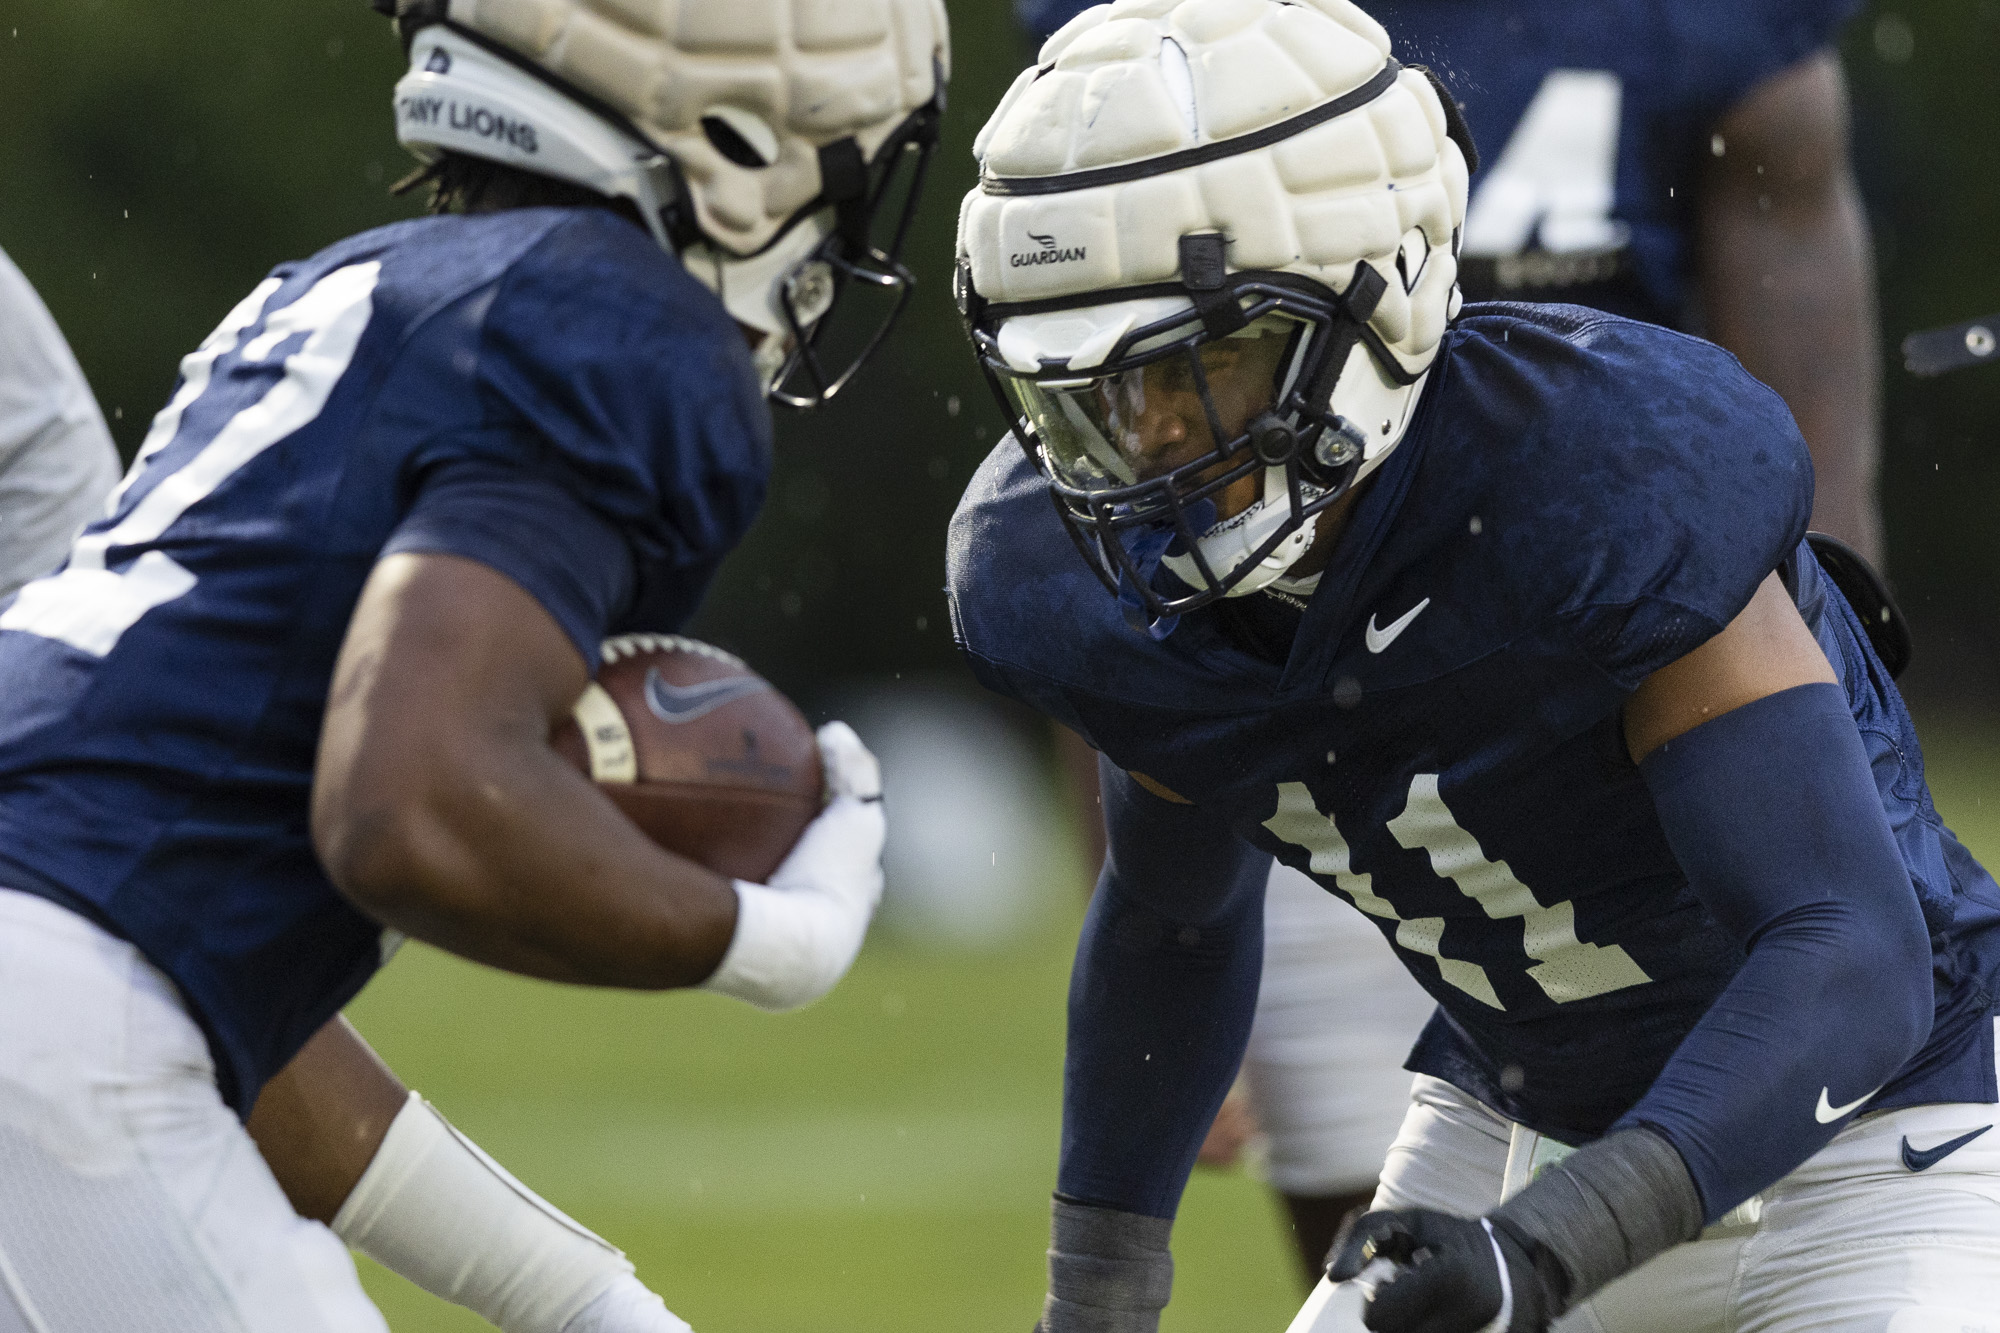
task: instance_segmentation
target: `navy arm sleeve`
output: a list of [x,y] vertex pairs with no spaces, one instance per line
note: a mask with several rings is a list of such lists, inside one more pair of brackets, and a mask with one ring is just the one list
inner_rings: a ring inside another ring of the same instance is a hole
[[1014,12],[1019,22],[1034,42],[1041,43],[1085,9],[1103,0],[1014,0]]
[[1101,759],[1100,772],[1110,851],[1083,929],[1070,986],[1059,1197],[1068,1201],[1171,1219],[1201,1143],[1240,1066],[1256,1004],[1261,969],[1263,900],[1270,860],[1193,806],[1175,804],[1142,789],[1124,771]]
[[544,470],[495,462],[467,460],[433,467],[382,553],[443,553],[475,560],[508,577],[535,598],[550,614],[577,647],[594,676],[600,664],[600,645],[608,629],[634,597],[637,577],[634,555],[616,524],[580,500]]
[[1666,836],[1695,894],[1719,923],[1747,946],[1747,960],[1711,1008],[1686,1036],[1646,1095],[1612,1129],[1643,1125],[1664,1134],[1686,1161],[1710,1223],[1790,1171],[1826,1144],[1928,1039],[1933,1013],[1930,946],[1919,904],[1895,844],[1843,691],[1830,682],[1785,690],[1720,716],[1661,746],[1640,764]]

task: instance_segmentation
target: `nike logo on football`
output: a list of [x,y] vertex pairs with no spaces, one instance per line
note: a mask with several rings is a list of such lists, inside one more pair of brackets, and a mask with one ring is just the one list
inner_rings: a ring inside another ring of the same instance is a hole
[[760,678],[748,676],[731,677],[685,686],[674,685],[664,680],[656,667],[647,671],[644,690],[648,707],[660,720],[673,724],[688,723],[734,700],[768,688],[768,683]]
[[1903,1163],[1913,1173],[1924,1171],[1955,1151],[1978,1138],[1993,1127],[1989,1124],[1926,1150],[1913,1150],[1906,1135],[1901,1141],[1901,1155]]
[[1427,596],[1409,611],[1386,627],[1378,628],[1375,615],[1371,614],[1365,633],[1366,648],[1372,654],[1379,654],[1388,648],[1431,603]]
[[1881,1088],[1872,1090],[1861,1097],[1843,1106],[1835,1107],[1830,1105],[1827,1088],[1823,1087],[1815,1111],[1815,1120],[1821,1124],[1829,1124],[1856,1110],[1877,1093]]

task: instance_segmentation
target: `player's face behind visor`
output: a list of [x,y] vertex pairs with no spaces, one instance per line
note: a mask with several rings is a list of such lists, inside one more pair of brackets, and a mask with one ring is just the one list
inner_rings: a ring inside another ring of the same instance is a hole
[[[1085,558],[1138,622],[1163,635],[1180,612],[1291,580],[1299,593],[1334,538],[1328,509],[1401,441],[1455,308],[1455,247],[1465,208],[1468,140],[1430,78],[1394,62],[1387,32],[1346,0],[1231,0],[1226,15],[1204,0],[1093,8],[1056,36],[1012,87],[975,143],[982,176],[960,209],[958,299],[980,357]],[[1237,338],[1279,347],[1276,355],[1227,348]]]
[[1158,359],[1083,381],[1045,381],[1005,374],[1000,381],[1017,410],[1032,423],[1051,473],[1073,492],[1100,496],[1179,476],[1184,500],[1211,502],[1218,522],[1239,515],[1261,497],[1256,458],[1217,447],[1247,438],[1250,421],[1270,409],[1277,397],[1279,375],[1299,337],[1301,326],[1281,316],[1269,316],[1222,340],[1174,348]]
[[[1240,280],[1231,303],[1242,317],[1199,313],[1183,300],[1143,299],[1086,309],[1018,315],[974,328],[983,363],[1028,450],[1048,478],[1079,548],[1137,625],[1164,635],[1179,614],[1225,596],[1253,592],[1293,570],[1314,542],[1317,516],[1347,492],[1357,475],[1363,452],[1357,431],[1326,407],[1326,380],[1353,356],[1370,357],[1347,299],[1297,281]],[[1069,369],[1078,362],[1095,363],[1083,374]]]

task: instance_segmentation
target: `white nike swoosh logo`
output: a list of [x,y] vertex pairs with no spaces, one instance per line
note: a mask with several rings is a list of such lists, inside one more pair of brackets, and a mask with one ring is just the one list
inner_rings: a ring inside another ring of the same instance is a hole
[[1874,1089],[1848,1104],[1836,1108],[1829,1104],[1828,1089],[1823,1087],[1819,1096],[1815,1114],[1816,1121],[1821,1124],[1829,1124],[1856,1110],[1877,1093],[1881,1088]]
[[769,688],[768,683],[755,676],[728,677],[686,686],[677,686],[666,681],[656,668],[649,668],[644,685],[645,698],[651,711],[663,721],[673,724],[684,724],[697,719],[731,701]]
[[1389,647],[1418,616],[1429,606],[1431,598],[1426,597],[1409,611],[1385,628],[1377,628],[1375,617],[1372,613],[1364,634],[1367,650],[1373,654],[1379,654]]

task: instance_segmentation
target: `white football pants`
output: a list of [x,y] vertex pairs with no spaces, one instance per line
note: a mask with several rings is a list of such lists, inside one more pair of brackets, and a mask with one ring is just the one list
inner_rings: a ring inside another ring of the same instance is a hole
[[1257,1012],[1243,1067],[1252,1105],[1268,1144],[1268,1180],[1280,1191],[1295,1196],[1324,1196],[1372,1189],[1410,1103],[1411,1075],[1402,1065],[1434,1006],[1369,919],[1302,873],[1274,863],[1266,897],[1264,966]]
[[[1940,1104],[1865,1115],[1744,1210],[1756,1220],[1723,1222],[1617,1281],[1555,1324],[1556,1333],[2000,1333],[2000,1126],[1980,1136],[1917,1173],[1902,1160],[1906,1141],[1918,1155],[1983,1126],[2000,1124],[2000,1105]],[[1470,1217],[1488,1212],[1499,1203],[1511,1143],[1526,1132],[1448,1083],[1419,1075],[1404,1125],[1389,1153],[1374,1208],[1428,1207]]]
[[386,1325],[362,1291],[348,1252],[327,1228],[296,1216],[242,1124],[220,1098],[207,1045],[171,983],[127,944],[72,913],[31,895],[0,889],[0,1333],[386,1333]]

